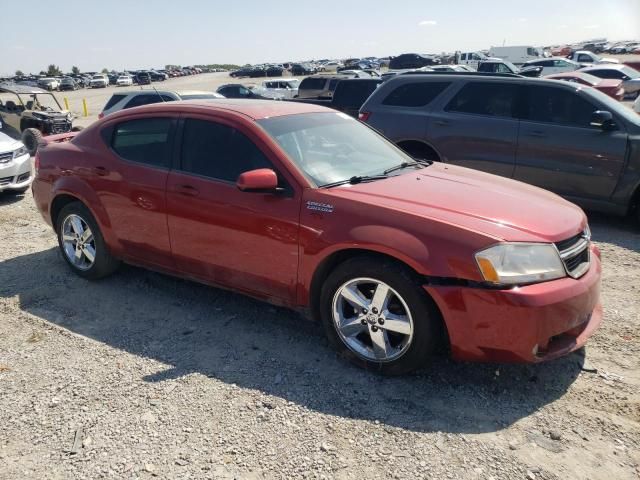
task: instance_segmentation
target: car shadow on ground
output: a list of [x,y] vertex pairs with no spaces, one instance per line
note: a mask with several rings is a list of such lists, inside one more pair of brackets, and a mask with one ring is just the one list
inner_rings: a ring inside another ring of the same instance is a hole
[[640,252],[640,226],[634,218],[625,217],[609,216],[601,213],[589,212],[588,217],[593,240],[597,242],[602,242],[609,243],[636,252]]
[[199,374],[244,388],[255,389],[327,415],[374,421],[409,430],[477,433],[499,430],[529,415],[562,396],[580,373],[584,352],[580,351],[556,361],[538,365],[498,365],[457,363],[443,357],[436,358],[424,371],[409,376],[388,378],[353,367],[337,357],[324,338],[321,327],[286,309],[272,307],[236,294],[136,268],[125,266],[113,276],[97,282],[90,282],[71,274],[55,248],[0,262],[0,298],[18,297],[21,309],[76,333],[138,356],[154,359],[166,365],[141,380],[149,382],[164,382],[192,374]]
[[4,191],[0,193],[0,207],[13,204],[18,202],[24,199],[25,194],[21,193],[15,193]]

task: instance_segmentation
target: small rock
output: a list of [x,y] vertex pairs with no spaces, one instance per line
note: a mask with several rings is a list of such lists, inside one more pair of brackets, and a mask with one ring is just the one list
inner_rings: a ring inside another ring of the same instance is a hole
[[518,448],[518,443],[514,441],[510,441],[508,445],[510,450],[517,450]]
[[86,437],[82,442],[82,447],[85,448],[86,448],[92,445],[93,443],[92,438],[90,437]]
[[535,480],[536,478],[535,474],[532,471],[528,470],[527,470],[526,474],[526,478],[529,480]]
[[155,467],[154,465],[150,463],[146,463],[144,466],[144,470],[147,472],[151,473],[155,471]]
[[549,433],[551,439],[557,441],[561,440],[562,436],[558,431],[550,431],[550,435]]
[[321,443],[320,450],[321,450],[325,452],[329,452],[335,450],[335,447],[327,443],[323,443],[322,445]]

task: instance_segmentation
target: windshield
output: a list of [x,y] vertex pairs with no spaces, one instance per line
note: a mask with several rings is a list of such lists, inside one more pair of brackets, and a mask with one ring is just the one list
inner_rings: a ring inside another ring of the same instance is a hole
[[264,119],[257,122],[285,151],[293,162],[318,186],[349,179],[355,176],[381,175],[384,170],[413,160],[392,144],[371,129],[349,116],[341,113],[309,113]]
[[60,111],[62,108],[53,94],[45,93],[39,94],[20,94],[18,95],[22,103],[30,110],[51,111]]

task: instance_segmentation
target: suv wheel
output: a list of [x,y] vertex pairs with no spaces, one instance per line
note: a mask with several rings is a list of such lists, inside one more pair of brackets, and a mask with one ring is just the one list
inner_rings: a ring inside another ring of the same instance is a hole
[[60,249],[65,260],[76,274],[88,279],[99,279],[112,273],[119,267],[119,261],[109,254],[103,237],[97,223],[86,206],[79,202],[72,202],[63,207],[57,218],[56,229]]
[[31,156],[34,156],[37,150],[39,144],[42,138],[42,133],[38,129],[32,128],[26,128],[22,133],[21,140],[24,145]]
[[425,366],[436,347],[439,328],[439,313],[409,270],[391,261],[367,256],[352,258],[338,266],[325,281],[320,298],[320,315],[329,340],[342,356],[361,367],[390,375],[399,375]]

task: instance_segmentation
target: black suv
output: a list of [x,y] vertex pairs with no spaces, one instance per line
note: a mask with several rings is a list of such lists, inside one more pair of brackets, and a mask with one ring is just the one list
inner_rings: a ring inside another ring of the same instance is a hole
[[136,73],[135,78],[136,83],[140,85],[146,85],[151,84],[152,78],[151,80],[151,76],[148,72],[144,71],[140,71]]
[[438,60],[432,56],[412,53],[400,55],[391,59],[389,65],[389,69],[393,70],[414,69],[432,65],[439,64]]
[[553,191],[589,209],[623,215],[635,209],[640,217],[640,116],[625,106],[596,90],[572,83],[552,80],[471,74],[408,75],[393,77],[376,89],[360,110],[360,118],[385,135],[415,158],[447,162],[515,179]]

